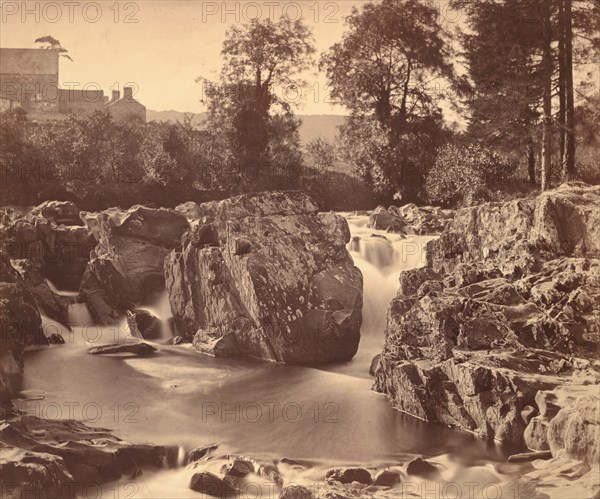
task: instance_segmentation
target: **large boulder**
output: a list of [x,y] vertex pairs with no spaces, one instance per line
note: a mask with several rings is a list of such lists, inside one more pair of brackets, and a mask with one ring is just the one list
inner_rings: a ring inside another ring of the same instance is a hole
[[92,316],[100,323],[109,323],[128,309],[135,308],[136,303],[148,298],[154,293],[164,288],[164,259],[171,250],[180,244],[181,236],[189,227],[185,216],[173,210],[149,208],[137,205],[127,210],[113,208],[97,213],[82,212],[81,216],[86,226],[91,232],[97,244],[91,253],[88,269],[81,286],[81,296],[89,305]]
[[218,356],[250,356],[291,363],[316,363],[350,359],[356,353],[360,336],[362,297],[362,275],[354,265],[346,248],[350,235],[346,221],[335,213],[319,214],[317,206],[307,195],[299,192],[271,192],[244,195],[222,201],[202,204],[195,210],[198,217],[182,240],[182,246],[171,252],[165,263],[166,283],[177,329],[192,340],[197,349]]
[[392,206],[387,209],[382,206],[377,207],[369,216],[368,227],[386,231],[407,234],[420,235],[437,234],[442,232],[451,220],[454,212],[450,210],[444,210],[438,207],[424,206],[420,207],[411,203],[400,207]]

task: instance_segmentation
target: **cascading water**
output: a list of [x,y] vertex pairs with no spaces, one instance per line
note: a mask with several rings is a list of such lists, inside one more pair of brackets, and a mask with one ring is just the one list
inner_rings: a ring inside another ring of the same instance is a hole
[[382,350],[386,322],[387,308],[398,290],[398,280],[400,271],[425,266],[425,243],[435,238],[430,236],[416,236],[404,238],[400,235],[367,228],[368,217],[364,216],[355,216],[346,214],[351,233],[351,240],[348,247],[355,264],[363,273],[363,322],[361,330],[361,340],[358,353],[347,367],[355,375],[367,377],[371,360]]
[[[129,334],[124,325],[104,327],[94,325],[84,304],[71,304],[70,319],[75,325],[71,331],[61,328],[67,344],[27,351],[23,396],[36,398],[26,402],[31,412],[43,417],[70,417],[113,429],[117,435],[131,441],[175,445],[188,450],[196,446],[219,442],[219,455],[240,454],[276,461],[282,458],[301,459],[311,464],[305,471],[281,465],[284,481],[293,481],[300,478],[323,479],[326,470],[334,466],[397,467],[415,455],[429,454],[446,468],[440,483],[467,481],[495,482],[501,479],[491,463],[505,460],[505,454],[499,447],[488,444],[471,435],[418,421],[395,411],[385,397],[371,391],[372,378],[367,374],[372,357],[382,350],[387,306],[397,291],[399,271],[424,265],[422,248],[429,238],[418,237],[407,239],[366,228],[367,217],[347,216],[353,237],[349,249],[364,278],[364,306],[361,344],[354,359],[344,365],[325,366],[318,369],[236,359],[217,359],[198,354],[188,345],[170,346],[164,340],[173,333],[166,325],[163,338],[154,344],[160,349],[153,357],[135,358],[87,355],[88,347],[125,338]],[[176,470],[146,473],[135,480],[135,497],[199,497],[187,487],[194,469],[181,468]],[[171,313],[165,293],[145,307],[168,325]],[[44,318],[44,327],[61,327]],[[278,497],[268,493],[263,488],[261,497]],[[217,459],[211,466],[217,468],[224,462]],[[409,482],[414,478],[404,476],[403,483]],[[105,490],[115,492],[114,483]]]

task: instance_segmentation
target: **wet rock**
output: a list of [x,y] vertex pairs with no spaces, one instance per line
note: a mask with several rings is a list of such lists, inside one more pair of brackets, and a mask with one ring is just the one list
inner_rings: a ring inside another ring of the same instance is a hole
[[[182,235],[189,227],[187,220],[181,213],[166,209],[154,209],[137,205],[126,211],[114,208],[97,213],[82,212],[81,216],[86,226],[93,236],[96,244],[91,253],[88,268],[95,279],[92,288],[99,287],[106,293],[103,299],[109,307],[123,314],[125,310],[134,308],[135,304],[148,298],[164,288],[163,266],[165,257],[171,249],[179,245]],[[89,293],[82,293],[87,297]]]
[[400,473],[394,471],[388,470],[383,470],[377,474],[373,483],[373,485],[377,486],[392,487],[397,484],[401,482],[401,477]]
[[89,259],[90,251],[94,245],[90,232],[86,227],[81,226],[82,222],[78,215],[79,211],[76,206],[68,202],[48,201],[32,209],[23,218],[18,218],[0,229],[1,235],[11,259],[29,259],[45,278],[49,279],[61,288],[76,289]]
[[197,447],[191,450],[188,455],[188,462],[195,462],[200,460],[206,457],[219,447],[217,444],[212,444],[210,445]]
[[66,343],[64,338],[61,334],[57,333],[51,333],[51,334],[47,336],[47,341],[48,339],[49,344],[62,344]]
[[400,233],[405,225],[404,220],[395,213],[392,206],[389,211],[381,205],[373,211],[369,217],[368,227],[380,230]]
[[600,186],[566,185],[535,198],[485,204],[458,210],[440,238],[427,244],[428,267],[401,273],[399,295],[391,302],[387,317],[386,339],[373,389],[388,394],[396,408],[427,421],[438,422],[472,431],[481,436],[541,450],[552,449],[547,437],[559,408],[545,392],[570,380],[580,359],[593,359],[600,345],[600,264],[598,243],[589,239],[597,235],[596,221],[600,219]]
[[117,310],[118,306],[114,299],[100,284],[98,280],[91,270],[87,269],[84,274],[81,281],[79,293],[79,299],[86,304],[94,323],[100,325],[108,325],[117,324],[121,319],[122,313]]
[[419,457],[414,459],[410,461],[407,467],[407,472],[409,475],[426,476],[434,474],[439,472],[439,469],[433,464]]
[[48,317],[66,325],[68,322],[68,309],[70,302],[68,299],[53,292],[37,267],[29,260],[14,260],[13,265],[19,274],[21,281],[33,296],[39,309],[43,311]]
[[[1,282],[0,287],[0,317],[2,317],[2,332],[0,340],[0,353],[4,367],[6,368],[12,358],[18,372],[22,372],[23,362],[23,352],[25,347],[31,345],[47,345],[48,343],[41,326],[41,318],[32,295],[25,287],[18,283],[11,283]],[[16,374],[14,369],[10,369],[11,374]]]
[[260,463],[256,468],[256,472],[257,474],[270,482],[277,484],[280,488],[283,484],[283,479],[276,465],[269,463]]
[[143,467],[161,468],[172,467],[176,463],[177,449],[173,447],[129,444],[114,436],[109,430],[90,427],[74,420],[46,420],[31,416],[19,415],[3,422],[0,426],[0,445],[2,449],[2,459],[0,463],[0,471],[3,482],[13,481],[21,487],[29,486],[27,490],[34,491],[41,494],[50,483],[60,487],[69,486],[70,494],[63,497],[72,497],[81,485],[92,482],[98,484],[119,479],[123,473],[129,474]]
[[[341,216],[330,213],[319,215],[317,206],[307,195],[297,192],[270,192],[244,195],[222,201],[202,204],[198,208],[202,213],[192,222],[190,230],[182,239],[182,247],[171,252],[165,262],[165,273],[170,302],[178,332],[193,342],[196,349],[217,356],[249,356],[290,363],[315,363],[349,359],[356,353],[360,334],[362,298],[362,276],[353,263],[346,248],[349,238],[347,223]],[[250,251],[239,253],[240,241],[248,242]]]
[[144,339],[159,339],[162,334],[162,323],[160,319],[146,310],[136,309],[133,312],[138,329]]
[[181,344],[186,342],[185,338],[184,338],[181,336],[175,336],[170,340],[170,344],[177,345]]
[[221,471],[226,477],[234,477],[239,478],[244,477],[249,474],[254,472],[255,470],[254,462],[252,460],[241,457],[234,457],[232,462],[224,466]]
[[44,497],[45,489],[52,489],[52,493],[60,494],[59,497],[74,497],[75,485],[75,480],[66,467],[62,457],[48,453],[31,451],[2,444],[0,447],[2,454],[0,465],[2,496],[10,499],[31,496]]
[[285,486],[280,492],[279,499],[314,499],[314,495],[310,489],[304,486],[292,484]]
[[595,395],[588,395],[580,397],[567,407],[561,409],[548,425],[547,436],[548,442],[553,455],[564,455],[570,458],[580,460],[591,466],[596,466],[600,459],[600,400],[595,389]]
[[1,357],[0,360],[0,418],[4,419],[12,415],[14,411],[12,404],[13,392],[11,384],[8,376],[3,367]]
[[381,354],[376,354],[373,358],[370,365],[369,372],[370,375],[375,376],[377,370],[380,364],[380,362]]
[[8,254],[4,248],[0,248],[0,282],[11,283],[18,283],[20,280],[20,276],[16,269],[13,266],[10,259]]
[[386,231],[420,235],[435,234],[442,232],[452,218],[453,214],[452,210],[443,210],[438,207],[419,207],[412,203],[399,207],[392,206],[387,209],[381,206],[376,209],[370,214],[368,227]]
[[139,468],[138,468],[134,470],[135,471],[131,474],[130,478],[134,480],[139,477],[143,475],[143,470]]
[[283,457],[285,458],[280,459],[278,463],[283,464],[294,467],[301,468],[307,468],[311,467],[313,463],[301,460],[287,458]]
[[83,225],[80,215],[80,210],[73,202],[67,201],[46,201],[41,204],[31,209],[25,216],[26,220],[34,222],[37,218],[42,218],[59,225],[72,226]]
[[354,482],[358,482],[367,485],[371,485],[373,481],[372,477],[368,470],[361,468],[336,468],[338,469],[329,470],[326,475],[326,481],[337,481],[344,484],[348,484]]
[[231,495],[236,495],[239,491],[218,476],[210,472],[204,471],[199,473],[195,473],[192,477],[189,487],[194,491],[199,492],[208,496],[222,498]]
[[101,345],[103,346],[94,347],[89,349],[88,353],[93,355],[104,354],[113,354],[128,353],[137,356],[145,356],[150,355],[157,351],[157,348],[149,344],[142,341],[126,341],[128,342]]
[[552,453],[549,451],[539,451],[537,452],[533,452],[514,454],[508,457],[508,463],[519,463],[531,461],[539,459],[547,460],[552,458]]

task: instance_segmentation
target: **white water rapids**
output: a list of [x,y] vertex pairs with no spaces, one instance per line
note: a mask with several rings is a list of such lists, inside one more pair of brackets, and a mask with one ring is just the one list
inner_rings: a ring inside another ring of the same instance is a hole
[[[49,418],[73,418],[114,430],[116,435],[133,442],[178,445],[182,454],[199,445],[218,443],[217,455],[241,454],[261,459],[277,460],[286,458],[306,461],[310,466],[302,470],[282,464],[281,471],[286,482],[293,482],[304,478],[322,480],[327,469],[336,466],[356,465],[378,469],[389,467],[398,469],[416,455],[427,455],[443,467],[442,479],[436,483],[404,476],[402,484],[412,483],[416,488],[416,497],[438,497],[431,490],[456,482],[463,497],[470,497],[467,493],[506,479],[495,469],[507,456],[501,448],[469,434],[422,422],[395,411],[385,396],[371,391],[372,378],[367,374],[372,357],[382,350],[387,306],[397,291],[399,271],[424,264],[424,237],[405,239],[366,228],[367,217],[347,215],[353,237],[348,249],[364,276],[363,324],[359,352],[352,361],[342,365],[323,366],[319,369],[261,362],[211,358],[197,353],[188,345],[169,346],[163,339],[155,343],[159,350],[153,357],[125,358],[87,354],[87,349],[97,343],[111,342],[128,335],[125,321],[117,327],[95,327],[84,304],[71,305],[71,321],[79,324],[70,331],[61,328],[67,344],[34,349],[26,353],[23,389],[21,406],[33,414]],[[183,466],[173,470],[146,472],[135,480],[124,477],[120,482],[103,486],[106,491],[120,491],[120,497],[201,497],[187,487],[194,470]],[[148,306],[140,305],[167,322],[171,312],[165,295]],[[277,493],[266,485],[259,490],[262,497],[277,497]],[[225,461],[217,459],[208,467],[216,472]],[[166,324],[162,334],[168,338],[172,333]],[[44,318],[45,327],[60,327]],[[246,496],[257,496],[256,490],[247,489]],[[464,483],[478,483],[469,490]]]

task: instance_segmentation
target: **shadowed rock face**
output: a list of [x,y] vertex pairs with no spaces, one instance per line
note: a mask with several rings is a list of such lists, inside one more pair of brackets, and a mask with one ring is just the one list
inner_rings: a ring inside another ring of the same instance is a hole
[[0,229],[0,235],[11,259],[29,259],[42,275],[62,287],[76,289],[89,259],[89,254],[94,245],[89,230],[83,226],[78,209],[72,202],[46,201],[25,214],[6,217]]
[[[600,187],[567,185],[533,199],[481,205],[459,211],[439,239],[428,245],[429,268],[404,271],[400,277],[400,288],[388,311],[385,346],[376,371],[375,390],[388,394],[396,408],[427,421],[439,422],[473,431],[482,436],[542,450],[549,448],[547,434],[549,424],[560,408],[549,412],[538,394],[566,383],[577,384],[576,377],[587,372],[588,382],[599,383],[600,375],[594,361],[600,342],[600,266],[597,228],[600,220]],[[577,421],[572,411],[567,418]]]
[[175,466],[178,448],[172,447],[129,444],[116,437],[107,429],[93,428],[74,420],[50,420],[21,415],[2,422],[0,426],[0,448],[3,458],[0,462],[0,480],[4,497],[45,497],[51,483],[57,497],[76,497],[79,489],[89,483],[98,485],[119,479],[124,474],[129,474],[140,468],[166,468]]
[[165,273],[170,302],[178,330],[183,331],[199,350],[219,356],[249,356],[291,363],[315,363],[349,359],[356,353],[360,335],[362,296],[362,275],[354,265],[346,248],[350,235],[346,221],[336,214],[319,214],[316,204],[306,195],[298,192],[274,192],[245,195],[221,201],[186,207],[187,216],[193,218],[190,231],[182,238],[182,247],[172,251],[165,261]]
[[189,228],[187,220],[181,213],[166,209],[155,209],[137,205],[126,211],[117,208],[113,208],[97,213],[82,212],[81,217],[97,242],[92,252],[88,267],[81,284],[81,296],[86,301],[94,319],[101,324],[115,322],[119,316],[149,294],[164,289],[163,269],[165,257],[171,249],[180,244],[181,235]]

